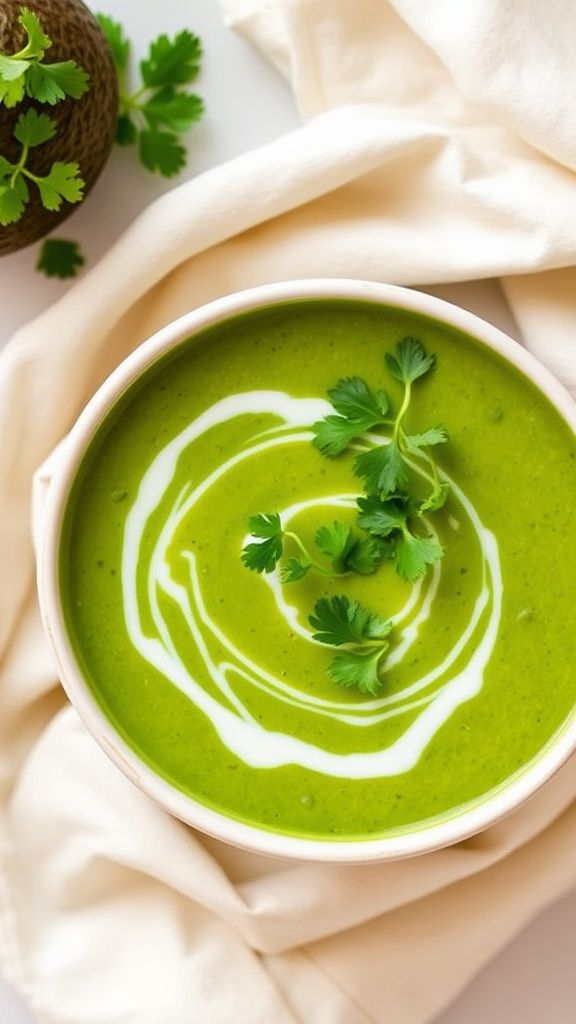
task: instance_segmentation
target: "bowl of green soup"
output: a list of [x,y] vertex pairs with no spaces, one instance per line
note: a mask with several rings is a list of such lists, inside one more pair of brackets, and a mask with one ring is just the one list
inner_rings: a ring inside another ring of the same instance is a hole
[[179,819],[224,841],[268,855],[358,863],[410,856],[464,840],[514,810],[558,769],[576,747],[576,631],[573,619],[576,567],[570,546],[576,503],[576,411],[568,392],[522,347],[476,316],[426,294],[381,284],[347,280],[310,280],[263,286],[214,301],[162,329],[116,369],[88,404],[63,445],[47,498],[39,556],[39,591],[42,615],[64,687],[89,731],[126,775]]

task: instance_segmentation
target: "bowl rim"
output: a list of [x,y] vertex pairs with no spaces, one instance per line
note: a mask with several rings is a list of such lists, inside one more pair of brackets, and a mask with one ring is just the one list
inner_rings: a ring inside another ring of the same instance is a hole
[[276,832],[237,820],[198,801],[155,772],[124,740],[103,712],[84,679],[68,636],[59,597],[59,553],[60,531],[67,500],[80,461],[97,428],[129,385],[167,352],[191,336],[239,314],[291,301],[333,299],[366,301],[421,314],[461,330],[494,351],[533,383],[576,434],[576,405],[564,386],[520,344],[477,315],[430,294],[390,284],[344,278],[312,278],[261,285],[217,298],[175,319],[143,342],[114,369],[89,400],[61,445],[43,510],[38,550],[37,575],[41,616],[62,685],[84,725],[119,769],[149,796],[180,820],[221,841],[256,853],[298,860],[349,864],[401,859],[454,845],[486,829],[517,809],[559,770],[576,748],[576,712],[572,713],[557,732],[528,764],[496,788],[450,817],[371,839],[313,839]]

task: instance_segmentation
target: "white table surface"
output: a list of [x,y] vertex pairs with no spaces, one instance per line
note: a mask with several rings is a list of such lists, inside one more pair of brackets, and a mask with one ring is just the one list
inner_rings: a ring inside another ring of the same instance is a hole
[[[88,7],[113,14],[125,24],[139,58],[149,40],[161,32],[172,33],[186,26],[199,33],[205,45],[204,69],[197,88],[207,103],[207,115],[189,136],[190,163],[182,176],[190,176],[267,141],[298,125],[299,120],[289,89],[257,52],[223,27],[216,0],[164,0],[162,5],[135,0],[89,0]],[[571,1024],[576,1021],[576,972],[573,965],[576,946],[576,892],[548,910],[490,963],[453,1005],[437,1020],[436,1024]],[[116,149],[93,193],[56,234],[79,240],[90,263],[99,257],[140,210],[169,186],[165,180],[139,169],[132,152]],[[18,327],[58,298],[69,285],[42,277],[34,271],[37,245],[0,261],[0,344],[4,343]],[[517,333],[496,282],[478,282],[432,289],[438,294],[473,310],[511,333]],[[0,976],[0,1024],[35,1024],[26,1010]],[[191,1007],[191,1019],[197,1018]]]

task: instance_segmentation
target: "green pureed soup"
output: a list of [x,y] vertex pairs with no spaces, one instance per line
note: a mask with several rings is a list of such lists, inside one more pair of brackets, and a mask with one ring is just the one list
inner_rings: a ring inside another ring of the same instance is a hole
[[[281,833],[304,837],[366,839],[419,828],[467,810],[528,766],[570,718],[576,701],[576,632],[573,621],[576,565],[572,549],[576,495],[575,436],[553,407],[529,382],[483,344],[438,321],[369,302],[320,300],[285,303],[238,316],[181,343],[130,387],[101,425],[80,466],[66,509],[60,552],[60,586],[66,622],[79,666],[105,715],[140,758],[181,791],[233,818]],[[355,522],[354,499],[362,489],[349,453],[327,459],[311,444],[311,424],[331,411],[325,395],[340,377],[361,376],[374,388],[385,387],[397,409],[403,388],[386,374],[383,357],[406,335],[416,336],[437,359],[436,369],[416,384],[407,422],[412,432],[442,422],[451,440],[435,450],[443,479],[452,485],[448,502],[429,520],[446,554],[416,585],[404,582],[387,562],[373,575],[335,579],[312,572],[298,582],[283,585],[277,573],[258,575],[241,564],[249,515],[272,510],[310,543],[322,522]],[[318,598],[344,593],[394,622],[378,697],[340,688],[326,671],[333,650],[313,640],[308,615]]]

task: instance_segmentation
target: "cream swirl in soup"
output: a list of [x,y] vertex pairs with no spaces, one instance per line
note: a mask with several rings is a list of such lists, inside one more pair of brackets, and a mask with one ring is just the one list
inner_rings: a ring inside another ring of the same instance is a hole
[[[202,517],[202,498],[234,468],[251,475],[265,474],[267,462],[284,446],[309,446],[312,436],[309,426],[326,412],[325,401],[295,398],[283,392],[252,391],[227,397],[206,410],[161,450],[145,473],[126,522],[122,560],[122,584],[125,617],[130,638],[143,659],[169,679],[212,721],[223,744],[246,764],[264,769],[293,763],[334,777],[371,778],[400,774],[413,767],[432,738],[459,705],[481,692],[484,670],[496,643],[501,610],[502,586],[497,542],[493,534],[483,525],[472,503],[450,477],[452,530],[466,520],[481,568],[476,595],[460,634],[448,650],[440,649],[437,664],[420,676],[416,670],[400,689],[377,699],[353,703],[343,702],[336,686],[333,700],[305,692],[298,685],[298,659],[306,656],[306,646],[318,643],[277,571],[268,579],[269,599],[280,619],[279,627],[292,634],[302,653],[285,662],[284,676],[272,673],[231,640],[208,610],[202,588],[202,556],[182,544],[187,516]],[[177,476],[179,461],[185,451],[191,465],[195,465],[194,442],[210,432],[218,445],[218,428],[238,418],[251,417],[256,413],[280,424],[252,435],[208,475],[195,474],[165,511],[163,499]],[[243,696],[247,689],[263,692],[277,703],[349,727],[348,750],[339,752],[302,739],[299,735],[267,727],[265,719],[257,719]],[[443,568],[439,561],[428,578],[406,589],[406,600],[393,617],[398,642],[388,657],[388,669],[409,658],[412,647],[431,615]],[[280,511],[286,524],[313,508],[329,514],[355,509],[355,494],[312,495]],[[391,718],[403,718],[405,730],[386,747],[356,751],[358,729],[365,733]],[[188,652],[192,646],[201,654],[203,672],[194,674],[190,669]],[[386,575],[380,577],[381,605],[386,604]],[[182,581],[182,563],[188,576]],[[145,623],[154,623],[154,635]]]

